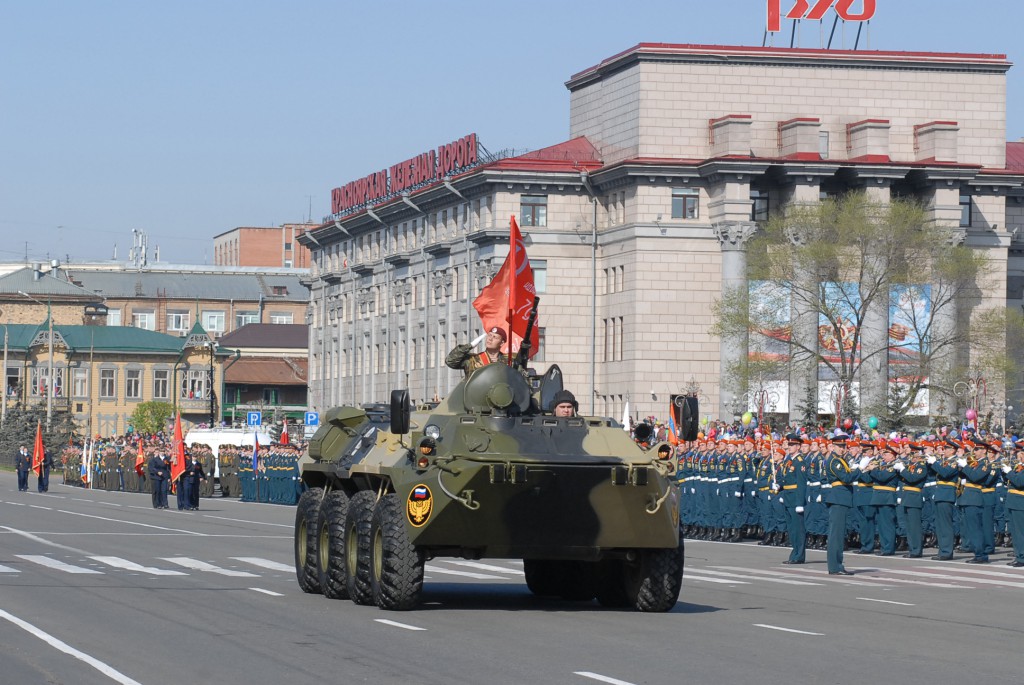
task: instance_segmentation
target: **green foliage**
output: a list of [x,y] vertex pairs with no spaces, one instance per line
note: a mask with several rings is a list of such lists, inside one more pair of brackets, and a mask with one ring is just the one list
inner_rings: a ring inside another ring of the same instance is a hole
[[25,445],[32,453],[37,425],[42,425],[44,447],[56,458],[62,449],[72,440],[80,440],[80,436],[72,415],[65,411],[53,411],[49,429],[46,426],[46,406],[25,407],[19,403],[10,403],[7,408],[6,417],[0,429],[0,464],[13,467],[13,458],[20,445]]
[[151,401],[139,404],[131,416],[131,424],[136,432],[146,434],[154,433],[164,430],[174,415],[174,408],[170,403],[158,401]]

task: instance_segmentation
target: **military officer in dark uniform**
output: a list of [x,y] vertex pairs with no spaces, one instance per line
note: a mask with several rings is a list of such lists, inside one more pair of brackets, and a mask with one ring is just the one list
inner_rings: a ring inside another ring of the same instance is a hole
[[797,450],[803,442],[799,435],[789,434],[787,438],[789,452],[782,461],[780,471],[780,482],[786,514],[787,526],[791,548],[791,554],[784,564],[805,564],[806,548],[806,532],[804,518],[807,485],[806,468],[803,458]]
[[848,514],[853,504],[853,484],[859,477],[859,470],[856,464],[852,470],[844,450],[848,435],[840,434],[832,438],[828,453],[824,458],[822,491],[824,501],[828,508],[829,530],[827,541],[827,564],[829,575],[854,575],[844,568],[843,557]]
[[[974,556],[965,563],[983,564],[989,562],[989,557],[985,551],[983,521],[984,498],[982,492],[983,486],[989,475],[989,466],[987,458],[976,453],[957,458],[957,464],[960,468],[964,488],[958,498],[957,503],[963,509],[966,536]],[[968,445],[973,448],[974,444]]]
[[151,487],[152,505],[154,509],[164,509],[168,508],[167,501],[167,485],[169,477],[169,469],[165,463],[164,458],[160,455],[155,453],[148,462],[148,474]]
[[15,458],[15,462],[19,491],[28,491],[28,475],[31,468],[31,463],[32,459],[27,450],[26,445],[21,445],[19,450]]
[[1006,503],[1006,508],[1014,554],[1014,559],[1007,564],[1016,568],[1024,567],[1024,451],[1021,451],[1022,443],[1016,444],[1015,463],[1006,463],[1001,466],[1002,477],[1007,486]]
[[41,463],[39,467],[37,484],[38,492],[43,493],[48,492],[49,474],[54,462],[49,450],[44,449]]
[[955,463],[956,453],[960,448],[958,443],[948,440],[940,446],[946,455],[927,454],[925,459],[930,471],[935,477],[933,499],[935,510],[935,525],[938,554],[932,557],[933,560],[947,561],[952,560],[955,538],[953,523],[953,510],[956,499],[958,468]]
[[475,344],[471,343],[457,345],[448,355],[446,359],[446,365],[453,369],[462,369],[467,376],[477,369],[490,363],[508,364],[508,357],[500,351],[507,339],[507,335],[504,329],[496,326],[489,329],[485,335],[484,341],[485,349],[480,353],[474,353]]
[[186,508],[190,510],[198,510],[199,506],[200,490],[201,482],[206,479],[206,475],[201,464],[199,462],[197,455],[193,453],[190,457],[185,469],[182,479],[184,486]]
[[922,446],[912,443],[905,452],[909,463],[898,461],[892,465],[897,472],[902,483],[899,500],[905,514],[908,552],[902,555],[906,558],[918,558],[922,557],[923,541],[922,521],[923,495],[923,486],[927,476],[927,469],[921,457]]
[[896,543],[896,486],[898,482],[898,473],[893,467],[896,455],[895,448],[887,445],[882,450],[880,458],[876,461],[871,461],[864,471],[870,475],[873,486],[873,491],[871,503],[875,510],[875,516],[879,535],[880,549],[875,553],[881,556],[891,556],[895,553]]

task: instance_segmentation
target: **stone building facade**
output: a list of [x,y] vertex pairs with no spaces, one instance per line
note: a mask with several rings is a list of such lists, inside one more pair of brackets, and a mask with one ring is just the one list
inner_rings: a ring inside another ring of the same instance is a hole
[[[735,410],[725,364],[746,353],[741,344],[712,337],[713,305],[727,287],[745,281],[746,245],[761,221],[790,203],[809,203],[857,189],[882,202],[895,195],[919,199],[933,221],[949,228],[960,243],[984,252],[991,264],[974,302],[960,302],[961,315],[1020,302],[1019,256],[1024,167],[1006,161],[1006,56],[957,54],[640,44],[569,78],[571,140],[527,155],[495,160],[336,216],[299,239],[312,249],[310,364],[310,402],[317,407],[384,400],[390,388],[409,387],[415,399],[444,396],[460,377],[442,364],[450,347],[475,337],[480,325],[470,303],[507,255],[508,216],[515,213],[526,237],[527,252],[540,277],[543,348],[534,366],[559,363],[584,412],[619,417],[628,398],[634,413],[665,415],[669,394],[699,389],[704,415],[730,418]],[[796,405],[809,381],[795,377],[786,383],[780,411]]]

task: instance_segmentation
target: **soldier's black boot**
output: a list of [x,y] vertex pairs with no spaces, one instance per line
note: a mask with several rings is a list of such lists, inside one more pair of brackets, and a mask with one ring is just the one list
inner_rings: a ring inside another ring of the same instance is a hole
[[1004,540],[1004,547],[1008,548],[1012,548],[1013,544],[1012,539],[1012,534],[1006,532]]
[[763,537],[757,544],[760,546],[770,546],[772,543],[773,534],[767,532]]
[[994,547],[1002,547],[1004,544],[1004,533],[1000,532],[995,535],[994,542]]
[[898,536],[895,551],[907,551],[909,548],[908,542],[906,536]]
[[743,538],[740,528],[735,528],[731,530],[731,535],[727,539],[728,542],[732,542],[734,543],[741,542]]

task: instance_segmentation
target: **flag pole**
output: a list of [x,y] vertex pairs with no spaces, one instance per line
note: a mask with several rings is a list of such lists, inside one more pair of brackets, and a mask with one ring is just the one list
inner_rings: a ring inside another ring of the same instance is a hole
[[510,228],[509,228],[511,267],[509,275],[509,283],[507,303],[508,317],[507,315],[508,337],[508,356],[507,361],[510,367],[513,362],[512,346],[514,322],[513,319],[513,309],[512,304],[516,291],[517,258],[516,251],[517,246],[514,237],[514,232],[512,227],[516,225],[514,213],[510,219]]

